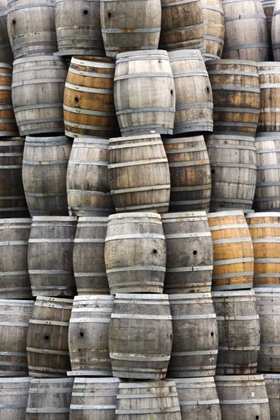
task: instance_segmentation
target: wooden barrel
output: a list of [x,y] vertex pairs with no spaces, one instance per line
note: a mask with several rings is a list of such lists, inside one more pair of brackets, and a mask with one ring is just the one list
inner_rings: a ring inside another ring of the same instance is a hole
[[211,173],[209,157],[203,135],[197,135],[189,137],[164,137],[163,142],[167,157],[170,173],[171,186],[170,193],[170,212],[184,211],[203,210],[209,211],[211,194]]
[[8,34],[14,57],[16,59],[23,57],[50,55],[57,51],[57,45],[55,25],[55,0],[44,0],[43,2],[40,0],[7,0],[7,26]]
[[209,76],[212,88],[214,108],[213,114],[214,124],[214,133],[217,134],[221,132],[232,134],[237,131],[240,134],[246,134],[254,136],[257,130],[260,110],[260,87],[257,63],[243,60],[236,60],[232,59],[228,60],[223,59],[221,60],[211,60],[206,62],[206,66]]
[[156,50],[144,51],[144,50],[121,53],[117,55],[114,79],[114,100],[118,122],[122,136],[129,136],[154,133],[173,135],[175,112],[175,88],[173,76],[168,54],[165,50]]
[[270,420],[278,420],[279,418],[280,406],[280,375],[278,374],[264,374],[264,379],[268,396],[270,409]]
[[280,287],[279,275],[280,269],[280,261],[279,257],[280,249],[280,212],[258,212],[256,213],[249,213],[246,217],[252,239],[254,254],[254,287]]
[[64,92],[63,107],[65,134],[71,137],[92,136],[110,138],[108,137],[119,135],[119,129],[114,104],[113,92],[115,64],[114,60],[104,57],[90,56],[78,57],[71,57],[70,65],[67,74]]
[[129,1],[125,0],[118,1],[112,0],[100,0],[100,21],[103,41],[107,57],[116,57],[118,53],[136,50],[149,50],[158,48],[161,26],[161,0],[144,0],[140,2],[136,0]]
[[0,347],[0,377],[28,376],[27,355],[26,348],[28,324],[31,317],[34,304],[35,303],[31,300],[0,299],[0,332],[1,336]]
[[160,48],[168,51],[182,49],[203,49],[203,22],[202,5],[200,1],[196,0],[181,0],[177,1],[171,0],[162,0],[162,18],[160,42]]
[[121,378],[146,379],[156,380],[165,378],[171,354],[172,340],[172,324],[169,300],[168,295],[150,294],[121,294],[117,293],[115,297],[109,330],[109,354],[111,359],[113,376]]
[[209,292],[211,292],[213,263],[213,250],[212,239],[208,223],[207,215],[205,211],[170,213],[162,215],[162,221],[166,244],[166,252],[167,256],[166,267],[166,273],[164,283],[164,291],[169,294]]
[[35,56],[15,60],[13,69],[12,94],[12,99],[17,125],[21,136],[50,133],[64,133],[63,118],[63,95],[67,70],[66,64],[60,57],[50,56]]
[[116,212],[143,211],[149,211],[163,213],[167,212],[169,207],[170,193],[170,172],[167,158],[163,143],[159,134],[142,135],[114,138],[109,139],[109,164],[108,169],[110,189]]
[[68,344],[68,332],[73,300],[41,296],[36,298],[32,314],[29,323],[27,334],[27,356],[29,376],[36,377],[64,377],[71,368],[70,363]]
[[100,0],[56,0],[55,13],[55,24],[59,55],[63,56],[84,55],[88,55],[105,56],[105,52],[102,37],[100,21]]
[[180,134],[200,132],[213,132],[213,99],[211,86],[208,74],[203,59],[201,52],[198,50],[186,50],[171,51],[168,54],[173,75],[176,94],[176,106],[174,126],[173,134]]
[[7,0],[1,0],[0,3],[0,50],[1,62],[4,63],[12,65],[14,59],[13,55],[8,34],[7,25]]
[[216,59],[221,59],[224,43],[225,30],[224,13],[222,5],[222,0],[201,0],[203,19],[203,26],[204,30],[203,37],[203,44],[204,50],[202,54],[204,59],[204,61]]
[[0,66],[0,120],[0,137],[14,136],[18,136],[18,129],[15,114],[13,109],[12,94],[12,66],[1,61]]
[[187,420],[191,418],[199,420],[221,420],[221,411],[219,403],[219,399],[217,394],[216,385],[213,377],[199,377],[197,378],[176,378],[175,382],[178,394],[182,420]]
[[151,213],[139,212],[137,213],[120,213],[109,216],[106,234],[104,251],[105,265],[111,294],[120,293],[162,293],[166,268],[166,246],[162,223],[160,215],[156,213]]
[[27,136],[25,142],[22,166],[22,176],[24,191],[29,211],[31,216],[50,215],[68,215],[66,184],[66,175],[69,157],[71,150],[71,140],[65,136],[43,137]]
[[168,380],[164,381],[142,382],[119,383],[116,411],[116,420],[125,420],[129,418],[136,420],[146,420],[155,419],[168,420],[172,418],[172,420],[181,420],[179,401],[175,383],[173,380]]
[[212,292],[214,306],[217,317],[218,327],[219,345],[217,365],[217,374],[234,375],[253,374],[257,373],[258,352],[260,348],[260,321],[256,306],[256,298],[253,290],[246,291]]
[[231,134],[215,134],[207,136],[206,142],[210,161],[212,178],[212,183],[210,209],[214,211],[219,208],[234,208],[243,210],[252,208],[255,193],[257,178],[256,152],[255,137],[235,133]]
[[108,150],[109,144],[109,140],[104,138],[94,137],[80,137],[74,139],[69,160],[66,180],[67,188],[67,194],[69,214],[77,216],[107,216],[115,211],[110,191],[108,175],[108,168],[109,154]]
[[274,58],[270,61],[279,61],[280,57],[280,40],[278,32],[278,30],[280,19],[280,4],[278,0],[276,0],[270,1],[272,0],[266,2],[267,8],[263,3],[264,10],[267,15],[267,25],[270,30],[272,50],[272,58]]
[[268,132],[266,133],[258,133],[255,139],[257,164],[257,180],[253,206],[256,211],[264,212],[265,211],[280,211],[280,184],[279,180],[280,174],[280,133],[276,132]]
[[71,375],[78,376],[112,376],[111,362],[109,355],[109,329],[110,321],[114,300],[113,296],[93,295],[87,295],[83,296],[77,296],[74,298],[69,325],[69,335],[68,339],[70,360],[71,364]]
[[28,397],[29,386],[30,384],[30,378],[21,378],[16,377],[12,378],[0,378],[0,417],[4,419],[10,420],[15,419],[24,419],[25,417]]
[[109,286],[106,272],[104,254],[105,240],[107,228],[107,217],[79,217],[76,230],[73,249],[73,268],[76,286],[78,295],[91,295],[110,294]]
[[168,375],[171,377],[178,377],[182,378],[202,376],[201,377],[213,376],[216,371],[216,367],[218,351],[218,325],[211,295],[211,293],[189,293],[187,294],[173,294],[169,296],[172,319],[173,331],[173,341],[171,357],[168,369]]
[[264,61],[268,59],[269,43],[267,29],[266,17],[260,0],[222,0],[222,4],[225,18],[225,37],[222,58],[225,59],[238,59],[245,60]]
[[70,407],[70,403],[74,379],[74,378],[37,379],[37,378],[31,378],[26,411],[26,420],[43,420],[47,418],[50,420],[69,420]]
[[33,216],[28,247],[28,268],[33,296],[50,296],[71,297],[76,294],[76,289],[73,268],[73,248],[76,229],[77,218],[68,216]]
[[[273,15],[276,1],[274,0],[261,0],[264,12],[266,16],[267,28],[268,38],[269,48],[268,61],[273,61],[272,39],[272,27]],[[279,61],[276,59],[275,57],[275,61]]]
[[255,290],[257,305],[257,310],[259,315],[260,321],[261,338],[259,354],[258,355],[258,372],[267,372],[278,373],[280,369],[280,327],[279,329],[280,321],[280,289],[277,287],[257,287]]
[[117,398],[118,386],[120,382],[118,378],[81,378],[75,377],[70,407],[70,415],[69,420],[79,420],[83,419],[102,420],[115,420],[115,413]]
[[227,420],[252,418],[256,419],[269,420],[270,418],[269,404],[263,375],[235,375],[233,376],[230,375],[226,376],[215,376],[216,385],[221,407],[222,418]]
[[259,62],[258,65],[260,88],[260,112],[258,126],[258,132],[280,132],[280,118],[278,110],[280,106],[280,101],[279,97],[280,93],[280,62]]
[[208,221],[211,233],[213,243],[214,261],[213,265],[212,290],[224,290],[249,289],[253,286],[254,264],[253,244],[243,211],[239,210],[231,210],[212,213],[208,213]]

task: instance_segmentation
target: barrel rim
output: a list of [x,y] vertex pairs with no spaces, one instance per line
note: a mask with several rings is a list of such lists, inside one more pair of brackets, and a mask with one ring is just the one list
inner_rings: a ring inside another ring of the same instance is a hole
[[69,222],[75,222],[79,219],[78,218],[77,216],[33,216],[32,219],[32,221],[37,222],[44,222],[48,221],[53,222],[64,222],[62,221]]
[[250,289],[248,290],[234,290],[226,291],[228,290],[222,291],[211,291],[212,297],[226,297],[230,298],[241,297],[255,297],[255,291],[254,289]]
[[153,212],[144,212],[146,211],[140,212],[126,212],[113,214],[108,216],[108,222],[112,220],[124,219],[135,218],[143,218],[141,219],[147,218],[161,219],[161,215],[159,213]]
[[156,56],[161,55],[165,55],[169,62],[168,56],[168,52],[166,50],[162,49],[152,49],[150,50],[143,50],[129,51],[118,53],[116,57],[116,61],[125,57],[135,57],[143,55],[142,56],[144,57],[154,55]]
[[207,214],[208,219],[209,218],[212,218],[222,216],[226,216],[243,215],[244,217],[244,211],[242,210],[235,209],[233,210],[227,211],[211,212]]
[[220,59],[218,60],[210,60],[205,63],[207,65],[205,66],[216,64],[216,65],[223,64],[234,65],[232,64],[239,65],[251,65],[257,67],[258,63],[257,61],[249,60],[230,59]]
[[[250,212],[246,215],[246,219],[247,218],[269,217],[267,216],[275,217],[280,217],[280,211],[278,212],[273,211],[271,212],[254,212],[250,213]],[[279,226],[280,228],[280,223]],[[249,226],[250,228],[250,225]]]
[[115,137],[109,138],[109,144],[116,142],[120,142],[120,143],[132,140],[153,139],[151,138],[161,139],[161,135],[160,134],[155,132],[155,133],[146,134],[142,134],[130,136],[119,137]]
[[164,223],[165,218],[166,219],[181,218],[185,217],[186,218],[199,217],[199,216],[203,217],[207,216],[207,212],[204,210],[199,210],[197,211],[192,211],[168,213],[161,214],[161,218]]
[[167,294],[152,294],[138,293],[140,294],[134,293],[116,293],[115,296],[115,303],[117,299],[124,299],[136,301],[136,304],[138,299],[138,301],[145,300],[156,300],[169,301],[169,295]]

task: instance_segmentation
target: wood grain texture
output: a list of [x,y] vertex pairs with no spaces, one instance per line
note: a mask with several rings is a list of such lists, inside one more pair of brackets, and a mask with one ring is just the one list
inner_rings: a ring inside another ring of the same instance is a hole
[[203,26],[204,30],[203,37],[203,42],[204,50],[202,54],[205,61],[210,60],[217,59],[221,58],[224,45],[225,30],[224,13],[221,0],[201,0],[203,19]]
[[280,63],[276,62],[259,62],[258,67],[260,86],[260,111],[258,127],[258,132],[280,132],[280,119],[278,109],[280,106],[279,94],[280,90],[279,84],[280,82]]
[[279,418],[280,412],[280,397],[279,399],[280,391],[280,384],[279,380],[280,378],[279,374],[264,374],[264,379],[268,396],[270,409],[270,419],[272,420],[276,420]]
[[12,65],[14,58],[9,39],[7,27],[7,0],[1,0],[0,3],[0,46],[1,58],[1,62],[4,63]]
[[17,377],[13,378],[0,378],[0,416],[9,419],[24,418],[25,416],[28,397],[28,392],[30,384],[30,378],[20,378]]

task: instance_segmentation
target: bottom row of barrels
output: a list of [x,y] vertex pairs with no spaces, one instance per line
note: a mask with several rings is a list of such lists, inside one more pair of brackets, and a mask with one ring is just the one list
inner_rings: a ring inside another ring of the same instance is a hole
[[0,379],[0,419],[16,419],[37,420],[47,418],[53,420],[115,420],[141,420],[149,420],[153,419],[170,420],[204,419],[221,420],[251,419],[260,420],[278,419],[280,408],[279,390],[280,386],[280,375],[247,375],[243,376],[219,376],[208,378],[173,379],[161,381],[137,382],[128,382],[122,381],[117,378],[68,378],[46,379],[24,378]]

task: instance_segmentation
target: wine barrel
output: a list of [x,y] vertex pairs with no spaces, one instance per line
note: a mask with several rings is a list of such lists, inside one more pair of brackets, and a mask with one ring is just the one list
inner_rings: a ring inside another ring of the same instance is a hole
[[164,381],[142,382],[119,383],[116,411],[116,420],[125,420],[132,417],[135,420],[144,420],[155,419],[168,420],[172,418],[172,420],[181,420],[179,401],[175,383],[173,380],[168,380]]
[[115,412],[117,400],[117,395],[119,382],[120,382],[118,378],[81,378],[75,377],[70,407],[70,415],[69,420],[79,420],[83,419],[94,420],[115,420]]
[[195,135],[190,137],[164,137],[163,142],[167,157],[169,166],[171,183],[170,196],[170,211],[174,212],[183,211],[205,210],[209,212],[211,193],[211,173],[209,157],[203,135]]
[[212,239],[208,223],[207,215],[205,211],[197,211],[191,212],[169,213],[162,215],[162,221],[166,244],[166,252],[167,256],[166,267],[166,273],[164,283],[164,291],[169,294],[209,292],[211,292],[213,264],[213,250]]
[[260,0],[222,0],[222,4],[225,18],[225,35],[222,59],[238,59],[245,60],[264,61],[268,59],[269,43],[267,29],[266,17]]
[[81,56],[74,57],[72,56],[66,79],[63,102],[63,107],[65,134],[71,137],[92,136],[110,138],[108,137],[119,135],[119,129],[114,104],[114,100],[113,95],[115,63],[112,59],[104,57],[90,56]]
[[205,62],[206,61],[216,59],[221,59],[224,43],[225,30],[224,13],[221,0],[201,0],[203,19],[203,26],[204,30],[203,37],[203,44],[204,50],[202,53]]
[[168,211],[170,195],[170,175],[167,157],[161,138],[159,134],[152,134],[148,135],[131,136],[109,139],[109,164],[108,168],[110,189],[115,208],[117,212],[141,211],[149,211],[163,213]]
[[105,51],[107,57],[116,57],[118,53],[136,50],[149,50],[158,48],[161,26],[161,0],[144,0],[140,2],[136,0],[129,1],[125,0],[118,1],[112,0],[100,0],[100,22]]
[[26,345],[29,376],[42,378],[46,377],[64,377],[70,369],[70,362],[68,346],[68,338],[69,320],[71,315],[72,303],[72,299],[67,299],[39,296],[36,299],[27,331],[27,338]]
[[[15,377],[28,376],[27,355],[26,348],[28,324],[31,317],[34,304],[35,303],[31,300],[0,299],[0,332],[1,336],[0,347],[0,377]],[[0,408],[0,418],[2,417]]]
[[215,376],[216,385],[221,407],[222,418],[228,420],[254,418],[255,419],[270,420],[270,414],[268,398],[263,375],[235,375],[233,376],[230,375],[226,376]]
[[253,290],[246,291],[212,292],[213,301],[218,323],[219,349],[217,363],[217,374],[234,375],[254,374],[257,372],[258,352],[260,348],[260,321],[256,306],[256,298]]
[[260,109],[260,86],[257,63],[245,60],[236,60],[232,59],[228,60],[223,59],[221,60],[211,60],[206,62],[206,66],[209,76],[212,88],[214,109],[213,113],[214,125],[214,133],[228,133],[232,135],[236,132],[240,134],[247,134],[255,137],[258,125]]
[[13,65],[12,64],[14,60],[13,54],[10,43],[7,27],[7,0],[1,0],[0,3],[0,52],[1,62],[11,65]]
[[12,66],[3,62],[0,62],[0,101],[1,105],[0,110],[0,137],[14,136],[18,136],[18,129],[15,115],[13,107],[12,96],[12,72],[13,74]]
[[243,210],[232,210],[213,213],[208,213],[208,221],[211,233],[213,244],[214,260],[213,267],[212,290],[222,290],[249,289],[253,286],[254,262],[253,245],[249,230],[244,214]]
[[34,216],[32,220],[30,236],[28,244],[28,268],[33,296],[50,296],[71,297],[76,294],[75,280],[73,270],[73,247],[76,230],[76,226],[77,218],[68,216]]
[[[261,0],[261,1],[266,18],[267,26],[268,39],[269,47],[268,61],[273,61],[273,57],[272,40],[272,28],[273,14],[275,6],[276,1],[274,0]],[[279,61],[276,59],[275,57],[275,61]]]
[[280,132],[280,119],[278,109],[280,106],[280,101],[279,97],[280,91],[280,62],[259,62],[258,65],[260,88],[260,112],[258,126],[258,132]]
[[138,213],[120,213],[109,216],[105,240],[104,256],[107,275],[111,294],[120,293],[163,293],[164,279],[166,267],[166,244],[160,215],[156,213],[150,213],[140,212]]
[[118,122],[122,136],[129,136],[154,133],[173,135],[175,112],[175,89],[173,76],[168,54],[165,50],[156,50],[144,51],[144,50],[121,53],[117,55],[114,79],[114,101]]
[[41,379],[31,378],[28,396],[26,412],[26,420],[43,420],[47,418],[50,420],[69,420],[70,407],[70,403],[74,379],[75,378],[69,378]]
[[67,177],[66,175],[67,194],[69,214],[75,216],[107,216],[115,211],[110,191],[108,175],[108,169],[109,153],[108,151],[109,143],[108,139],[93,137],[80,137],[74,139],[68,164]]
[[217,394],[216,385],[213,377],[199,377],[197,378],[176,378],[175,382],[178,394],[182,420],[188,420],[191,418],[199,420],[221,420],[221,411],[219,403],[219,399]]
[[30,378],[23,378],[16,377],[12,378],[0,378],[0,417],[5,420],[20,419],[24,419],[25,417],[28,397],[28,393],[30,384]]
[[12,77],[12,101],[14,109],[17,126],[21,136],[51,133],[55,134],[60,133],[64,134],[63,117],[63,95],[67,70],[66,64],[60,57],[50,56],[32,56],[30,57],[17,59],[14,61]]
[[73,249],[73,268],[76,286],[78,295],[91,295],[110,294],[109,286],[106,272],[104,254],[105,240],[107,228],[107,217],[79,217],[76,230]]
[[270,30],[271,39],[272,51],[273,60],[277,62],[280,58],[280,40],[278,32],[279,23],[280,5],[279,1],[278,0],[275,0],[271,1],[267,1],[266,4],[266,9],[264,4],[263,2],[264,11],[270,15],[270,20],[267,16],[267,25]]
[[43,137],[27,136],[25,142],[22,166],[22,176],[24,191],[29,211],[31,216],[50,215],[68,215],[66,184],[66,174],[71,148],[71,141],[65,136]]
[[280,408],[280,375],[278,374],[264,374],[264,379],[268,396],[270,409],[270,420],[278,420],[279,416]]
[[168,375],[173,378],[174,377],[184,378],[202,376],[200,377],[215,376],[218,351],[218,326],[212,298],[210,293],[190,293],[188,294],[178,294],[169,296],[174,338],[173,341],[171,357],[168,369]]
[[100,21],[100,0],[56,0],[55,13],[55,24],[58,47],[58,52],[59,56],[88,55],[105,56],[105,52],[102,37]]
[[213,134],[208,136],[206,141],[211,168],[212,179],[212,183],[210,207],[211,212],[223,207],[241,209],[243,210],[252,208],[255,193],[257,178],[256,152],[255,139],[253,136],[246,136],[235,133],[231,134]]
[[168,295],[136,294],[121,294],[117,293],[115,297],[109,330],[109,354],[111,359],[113,376],[121,378],[146,379],[157,380],[165,378],[171,354],[172,340],[172,323]]
[[79,376],[77,375],[88,376],[112,376],[111,362],[109,355],[109,328],[114,299],[113,296],[91,295],[77,296],[74,298],[69,325],[69,334],[68,341],[71,366],[72,370],[70,375]]

